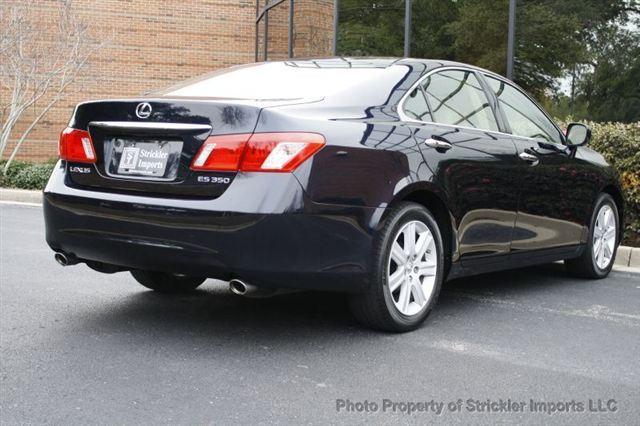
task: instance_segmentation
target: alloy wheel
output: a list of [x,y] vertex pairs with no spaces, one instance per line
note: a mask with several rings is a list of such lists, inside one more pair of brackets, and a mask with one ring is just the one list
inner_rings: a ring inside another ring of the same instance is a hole
[[387,268],[387,276],[388,290],[395,306],[402,315],[410,316],[418,314],[427,306],[433,295],[435,289],[437,265],[438,260],[435,241],[432,234],[427,225],[420,221],[415,220],[404,224],[395,237],[390,251]]
[[606,269],[613,260],[615,246],[617,234],[616,229],[616,221],[613,210],[609,205],[603,205],[599,211],[596,219],[595,228],[593,234],[593,247],[592,254],[595,264],[602,270]]

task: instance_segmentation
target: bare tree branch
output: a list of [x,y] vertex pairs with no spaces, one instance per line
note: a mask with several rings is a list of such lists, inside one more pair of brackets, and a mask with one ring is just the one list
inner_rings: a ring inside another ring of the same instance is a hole
[[[22,121],[27,110],[33,111],[35,117],[24,130],[13,149],[3,170],[4,174],[29,134],[58,101],[66,95],[71,85],[85,70],[91,57],[105,45],[105,41],[90,37],[88,26],[74,11],[72,0],[58,0],[59,13],[56,19],[49,22],[35,21],[35,16],[30,12],[31,2],[0,2],[0,91],[8,94],[0,99],[0,159],[4,156],[9,145],[10,137],[13,133],[17,124]],[[38,104],[41,99],[45,100],[43,105]]]

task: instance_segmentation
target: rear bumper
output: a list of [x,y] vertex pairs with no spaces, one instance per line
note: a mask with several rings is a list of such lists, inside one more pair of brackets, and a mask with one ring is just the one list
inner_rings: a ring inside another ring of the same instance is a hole
[[[214,200],[187,200],[156,198],[91,191],[69,187],[65,183],[65,169],[57,168],[44,192],[44,210],[47,242],[52,249],[72,253],[80,259],[107,263],[129,269],[142,269],[181,273],[223,279],[240,278],[255,285],[347,291],[358,291],[366,288],[369,274],[372,243],[376,227],[384,209],[321,204],[310,202],[293,176],[289,174],[250,176],[236,179],[222,196]],[[265,179],[269,180],[267,187],[276,188],[265,199]]]

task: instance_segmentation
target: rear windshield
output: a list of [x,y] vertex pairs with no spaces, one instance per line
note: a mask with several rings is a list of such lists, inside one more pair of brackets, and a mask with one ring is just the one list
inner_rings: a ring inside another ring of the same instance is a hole
[[293,62],[276,62],[256,65],[247,65],[230,68],[212,73],[190,80],[156,93],[163,96],[206,97],[263,100],[284,100],[318,98],[326,97],[332,94],[359,87],[363,90],[374,88],[384,92],[392,88],[408,72],[405,67],[366,67],[357,68],[300,66]]

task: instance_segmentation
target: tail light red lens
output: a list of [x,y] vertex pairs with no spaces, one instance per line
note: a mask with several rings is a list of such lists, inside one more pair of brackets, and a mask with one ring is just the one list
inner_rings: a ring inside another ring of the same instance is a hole
[[235,135],[226,135],[209,137],[203,144],[194,158],[191,165],[191,170],[206,171],[237,171],[242,157],[243,151],[248,139],[252,135],[248,134],[239,134]]
[[208,138],[202,146],[192,162],[191,169],[196,170],[219,171],[272,172],[291,172],[325,145],[324,136],[314,133],[284,132],[282,133],[264,133],[216,136]]
[[60,159],[72,162],[89,163],[96,163],[96,158],[95,151],[88,131],[70,128],[67,128],[61,132],[59,143],[59,155]]

